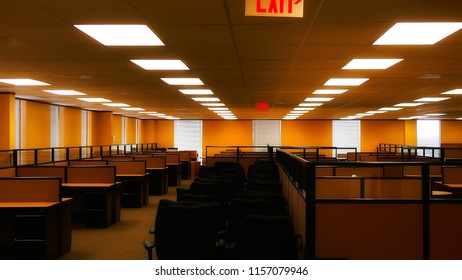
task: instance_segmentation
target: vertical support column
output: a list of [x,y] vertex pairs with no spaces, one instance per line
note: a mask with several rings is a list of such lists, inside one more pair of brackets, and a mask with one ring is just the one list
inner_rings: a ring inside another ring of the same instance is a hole
[[15,137],[16,133],[15,124],[15,94],[10,92],[0,92],[0,128],[1,126],[0,135],[0,150],[6,150],[15,149]]

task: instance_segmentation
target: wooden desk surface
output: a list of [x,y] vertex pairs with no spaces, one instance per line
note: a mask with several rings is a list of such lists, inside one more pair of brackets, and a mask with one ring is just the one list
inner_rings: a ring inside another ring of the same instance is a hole
[[444,186],[451,188],[462,188],[462,183],[456,183],[458,184],[453,183],[455,184],[444,184]]
[[143,177],[149,175],[145,173],[146,174],[136,174],[130,173],[132,174],[116,174],[116,177]]
[[168,167],[157,167],[153,168],[146,168],[147,171],[158,171],[156,170],[161,171],[166,170]]
[[62,187],[88,187],[103,188],[107,188],[112,187],[116,185],[116,183],[62,183]]
[[59,202],[0,202],[0,208],[35,208],[39,207],[42,208],[51,207],[55,205],[59,204]]

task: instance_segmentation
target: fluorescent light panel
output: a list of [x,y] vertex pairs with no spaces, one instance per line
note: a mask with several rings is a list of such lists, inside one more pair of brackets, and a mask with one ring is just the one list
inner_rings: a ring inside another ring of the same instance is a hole
[[123,25],[111,24],[109,25],[73,25],[77,28],[102,44],[108,46],[164,46],[164,43],[160,40],[156,34],[145,25]]
[[213,106],[220,107],[225,106],[225,104],[221,103],[202,103],[203,106],[210,107],[215,107]]
[[343,67],[342,69],[347,70],[369,70],[382,69],[386,69],[390,67],[403,60],[404,59],[353,59],[353,60]]
[[0,79],[0,82],[14,85],[21,86],[45,86],[50,85],[50,84],[35,80],[31,79]]
[[213,107],[212,107],[207,109],[209,109],[209,110],[217,112],[215,111],[226,111],[230,110],[226,107],[217,108]]
[[462,28],[462,22],[406,22],[404,23],[397,23],[378,39],[373,45],[432,45]]
[[213,95],[214,93],[209,89],[180,89],[179,91],[184,94],[187,95]]
[[425,104],[423,103],[400,103],[393,106],[400,107],[414,107],[419,106]]
[[123,103],[104,103],[101,105],[112,107],[129,107],[130,105]]
[[349,90],[343,89],[319,89],[315,91],[314,90],[313,94],[340,94],[344,93]]
[[396,111],[401,110],[404,108],[394,107],[384,107],[377,110],[384,111]]
[[298,105],[301,107],[316,107],[321,106],[324,104],[322,103],[302,103]]
[[189,68],[180,60],[156,60],[144,59],[146,60],[140,59],[132,59],[130,61],[136,64],[146,70],[189,70]]
[[448,91],[441,93],[442,94],[462,94],[462,89],[456,89]]
[[218,102],[220,101],[219,98],[215,98],[211,97],[210,98],[204,97],[195,97],[191,98],[195,101],[200,102]]
[[164,82],[170,85],[204,85],[204,83],[198,78],[161,78]]
[[332,100],[334,98],[329,98],[325,97],[327,98],[319,97],[320,98],[316,97],[309,97],[305,99],[305,101],[310,102],[327,102]]
[[79,100],[87,102],[94,102],[103,103],[110,102],[112,101],[107,99],[101,98],[76,98]]
[[84,93],[73,90],[42,90],[45,92],[51,93],[56,95],[71,96],[76,96],[87,95]]
[[447,98],[443,97],[442,98],[436,97],[428,97],[424,98],[421,98],[413,101],[420,102],[436,102],[443,101],[451,98]]
[[323,85],[328,86],[358,86],[370,79],[368,78],[331,78],[333,79],[330,79]]
[[121,109],[129,111],[143,111],[146,109],[141,108],[129,107],[122,107]]

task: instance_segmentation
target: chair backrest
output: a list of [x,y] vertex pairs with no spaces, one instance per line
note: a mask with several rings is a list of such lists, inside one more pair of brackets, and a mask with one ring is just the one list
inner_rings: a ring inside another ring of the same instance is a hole
[[165,208],[165,218],[162,222],[156,229],[156,250],[158,259],[179,260],[214,259],[215,250],[215,236],[216,232],[215,225],[209,221],[213,221],[213,212],[211,207],[206,205],[184,205],[176,203]]
[[291,222],[289,217],[284,215],[267,216],[261,215],[248,215],[242,221],[239,233],[236,240],[235,247],[235,258],[243,260],[290,260],[297,259],[298,253],[297,242]]

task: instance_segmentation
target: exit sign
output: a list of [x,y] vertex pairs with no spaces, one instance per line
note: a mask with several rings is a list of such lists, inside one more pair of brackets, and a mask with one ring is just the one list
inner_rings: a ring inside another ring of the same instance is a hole
[[303,0],[246,0],[246,4],[245,15],[248,16],[271,17],[296,17],[303,18],[303,8],[304,4]]

